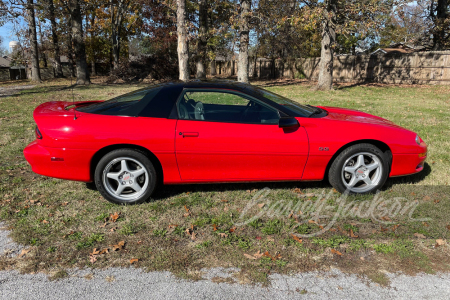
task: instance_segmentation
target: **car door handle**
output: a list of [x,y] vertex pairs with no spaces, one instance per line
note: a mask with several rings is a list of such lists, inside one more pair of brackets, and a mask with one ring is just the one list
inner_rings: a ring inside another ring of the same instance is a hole
[[184,137],[182,138],[191,137],[198,137],[199,135],[199,133],[197,132],[180,132],[180,136],[181,135]]

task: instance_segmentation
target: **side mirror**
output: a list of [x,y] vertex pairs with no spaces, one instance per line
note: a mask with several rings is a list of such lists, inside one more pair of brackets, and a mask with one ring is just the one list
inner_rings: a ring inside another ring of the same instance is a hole
[[292,117],[283,117],[279,119],[279,127],[282,128],[289,128],[298,127],[299,125],[299,124],[296,118]]

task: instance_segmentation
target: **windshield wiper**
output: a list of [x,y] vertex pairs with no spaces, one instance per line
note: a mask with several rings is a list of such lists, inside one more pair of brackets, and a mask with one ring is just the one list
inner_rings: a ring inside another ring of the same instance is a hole
[[323,110],[321,108],[309,105],[306,105],[309,107],[313,109],[314,111],[309,117],[316,115],[324,113],[323,112]]

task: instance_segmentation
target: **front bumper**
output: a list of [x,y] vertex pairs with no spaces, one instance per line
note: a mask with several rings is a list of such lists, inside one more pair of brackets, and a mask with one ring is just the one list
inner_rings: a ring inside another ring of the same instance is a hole
[[33,171],[38,174],[50,177],[78,181],[88,182],[92,181],[90,173],[90,161],[94,154],[94,151],[88,150],[83,150],[60,148],[50,148],[41,146],[38,141],[34,141],[25,148],[23,152],[26,159],[31,166]]
[[391,170],[390,177],[403,176],[415,174],[420,172],[424,169],[424,165],[428,154],[424,152],[419,154],[398,154],[393,156],[393,158]]

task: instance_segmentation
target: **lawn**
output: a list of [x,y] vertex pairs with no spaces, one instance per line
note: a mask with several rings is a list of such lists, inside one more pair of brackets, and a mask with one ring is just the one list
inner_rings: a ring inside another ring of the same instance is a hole
[[[159,191],[149,203],[135,206],[119,206],[108,203],[94,190],[81,183],[48,178],[32,173],[22,154],[23,148],[34,139],[33,109],[42,102],[60,100],[73,100],[68,80],[56,80],[41,84],[32,89],[19,91],[13,96],[0,98],[0,220],[4,221],[12,231],[11,236],[16,242],[26,245],[29,252],[19,257],[0,256],[0,269],[17,269],[23,272],[47,272],[51,278],[64,277],[69,268],[125,266],[139,267],[149,271],[168,270],[181,277],[194,279],[198,278],[202,268],[217,267],[240,267],[234,281],[244,283],[260,282],[268,285],[267,275],[271,273],[289,273],[313,270],[328,270],[333,267],[361,275],[381,284],[389,284],[385,272],[401,271],[407,273],[447,271],[450,267],[449,248],[446,242],[450,237],[450,153],[450,86],[399,86],[343,85],[331,92],[314,92],[308,82],[257,82],[253,83],[300,102],[316,105],[348,107],[381,116],[419,133],[429,146],[429,155],[424,172],[418,175],[389,180],[386,187],[378,196],[378,212],[391,204],[394,197],[403,197],[398,201],[403,208],[417,200],[417,204],[399,214],[364,215],[373,196],[348,197],[347,213],[342,213],[332,222],[332,218],[339,209],[340,197],[327,182],[311,183],[283,183],[168,186]],[[91,100],[108,99],[144,86],[139,84],[107,85],[99,83],[86,87],[75,87],[74,100]],[[324,234],[300,239],[292,237],[291,233],[310,234],[326,228],[328,224],[333,224]],[[267,186],[271,192],[246,212],[246,207]],[[330,205],[331,216],[314,215],[321,204]],[[259,215],[244,226],[236,226],[244,212],[246,217]]]

